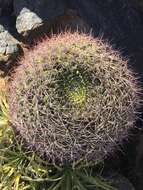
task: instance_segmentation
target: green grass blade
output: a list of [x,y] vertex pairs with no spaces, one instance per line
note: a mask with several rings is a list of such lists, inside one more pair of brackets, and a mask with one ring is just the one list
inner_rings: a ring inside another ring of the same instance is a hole
[[118,190],[107,183],[109,182],[106,182],[99,177],[97,176],[91,177],[93,176],[87,176],[81,173],[78,173],[79,176],[86,182],[90,184],[95,185],[95,186],[103,189],[104,190]]

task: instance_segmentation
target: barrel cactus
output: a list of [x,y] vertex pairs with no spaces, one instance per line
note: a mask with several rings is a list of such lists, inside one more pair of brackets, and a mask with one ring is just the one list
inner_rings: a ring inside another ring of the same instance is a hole
[[120,143],[123,138],[127,136],[129,129],[134,126],[136,108],[139,102],[135,78],[127,67],[127,61],[123,60],[120,55],[116,52],[106,43],[99,39],[95,39],[88,35],[75,33],[67,33],[54,36],[50,39],[45,39],[37,45],[37,47],[25,54],[25,56],[21,61],[21,65],[15,75],[11,85],[9,98],[10,116],[10,122],[14,130],[25,141],[25,147],[29,150],[33,150],[50,163],[61,165],[74,164],[82,160],[89,162],[93,162],[100,161]]

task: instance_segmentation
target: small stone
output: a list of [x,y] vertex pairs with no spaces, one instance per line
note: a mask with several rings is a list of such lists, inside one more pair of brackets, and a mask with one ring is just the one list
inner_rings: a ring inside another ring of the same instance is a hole
[[17,53],[17,44],[9,44],[6,49],[6,54],[12,54],[15,53],[13,54]]
[[4,27],[1,25],[0,26],[0,33],[5,31]]
[[57,18],[59,16],[64,14],[65,8],[66,7],[65,2],[64,0],[22,0],[14,0],[14,12],[17,17],[16,22],[16,27],[18,32],[24,36],[30,33],[30,31],[32,31],[38,28],[46,22],[46,23],[48,22],[49,23],[53,21],[53,19]]
[[5,54],[7,45],[7,43],[3,40],[1,38],[0,43],[0,54]]
[[15,55],[17,55],[20,49],[20,42],[19,42],[6,30],[4,28],[1,24],[0,27],[0,62],[2,61],[6,62],[8,60],[10,59],[8,58],[15,57]]
[[25,9],[24,7],[20,13],[17,18],[16,25],[17,30],[19,33],[24,35],[24,36],[28,34],[28,32],[37,28],[41,26],[43,22],[41,18],[33,12],[26,8]]

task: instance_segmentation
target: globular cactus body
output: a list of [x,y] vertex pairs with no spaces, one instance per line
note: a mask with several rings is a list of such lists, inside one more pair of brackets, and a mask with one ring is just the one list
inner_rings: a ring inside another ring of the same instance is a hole
[[61,164],[70,164],[83,159],[89,161],[95,161],[102,160],[113,148],[119,142],[127,135],[128,129],[134,125],[136,105],[139,103],[136,90],[135,80],[132,74],[127,68],[127,62],[106,43],[83,34],[73,33],[75,34],[67,33],[47,39],[37,45],[37,47],[24,56],[21,65],[12,83],[11,91],[9,100],[11,121],[15,131],[23,138],[28,149],[36,150],[39,154],[48,160],[49,162]]

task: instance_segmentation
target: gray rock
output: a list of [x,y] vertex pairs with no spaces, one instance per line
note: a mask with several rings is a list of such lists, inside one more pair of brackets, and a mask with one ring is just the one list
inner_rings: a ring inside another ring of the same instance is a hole
[[1,24],[0,27],[0,62],[2,61],[6,61],[13,57],[13,58],[17,55],[21,48],[20,47],[20,43],[6,30],[4,28]]
[[64,14],[64,13],[66,6],[64,0],[23,0],[14,0],[14,12],[17,17],[16,24],[17,31],[21,34],[26,35],[28,34],[30,30],[33,30],[37,28],[43,24],[45,22],[50,22],[57,17]]
[[4,32],[5,30],[3,25],[0,25],[0,33]]
[[26,8],[23,8],[20,12],[20,13],[17,18],[16,26],[17,30],[20,34],[27,35],[29,31],[33,30],[41,26],[43,22],[41,18],[33,12]]

